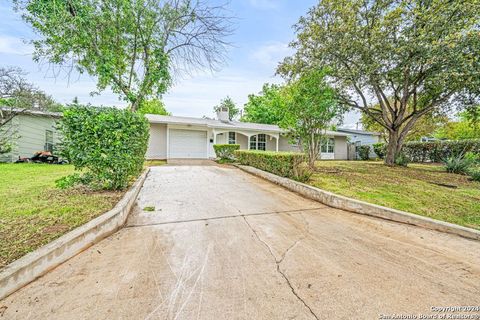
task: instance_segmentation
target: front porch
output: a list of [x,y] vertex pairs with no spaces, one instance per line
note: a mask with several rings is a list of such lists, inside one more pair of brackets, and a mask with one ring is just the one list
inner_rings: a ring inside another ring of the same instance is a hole
[[240,144],[240,150],[253,150],[274,151],[279,152],[279,146],[280,134],[276,133],[258,132],[253,132],[238,130],[225,130],[213,129],[213,144]]

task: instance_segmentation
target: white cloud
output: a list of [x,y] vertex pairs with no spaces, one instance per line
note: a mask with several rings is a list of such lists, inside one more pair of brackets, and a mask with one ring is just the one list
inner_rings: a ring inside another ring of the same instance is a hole
[[0,35],[0,53],[9,54],[22,55],[31,54],[33,51],[33,47],[28,44],[24,43],[24,41],[19,38],[14,37],[5,35]]
[[263,9],[271,9],[278,8],[279,6],[279,1],[277,0],[249,0],[250,5],[256,8]]
[[279,42],[270,42],[263,45],[253,51],[250,55],[250,59],[251,59],[265,66],[271,67],[272,71],[278,64],[280,62],[287,56],[293,53],[293,50],[289,47],[287,43]]

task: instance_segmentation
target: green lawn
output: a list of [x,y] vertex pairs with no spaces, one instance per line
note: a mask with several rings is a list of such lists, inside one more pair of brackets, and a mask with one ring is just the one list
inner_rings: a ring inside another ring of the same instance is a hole
[[466,176],[447,173],[442,166],[425,164],[410,164],[407,168],[399,167],[386,167],[382,162],[366,161],[318,161],[317,166],[317,171],[312,177],[310,184],[319,188],[352,198],[425,216],[473,228],[480,229],[480,183],[471,181]]
[[55,180],[73,172],[73,165],[19,164],[0,164],[0,268],[29,252],[47,243],[68,231],[87,222],[93,218],[111,209],[122,196],[124,192],[95,192],[80,188],[65,190],[55,188]]

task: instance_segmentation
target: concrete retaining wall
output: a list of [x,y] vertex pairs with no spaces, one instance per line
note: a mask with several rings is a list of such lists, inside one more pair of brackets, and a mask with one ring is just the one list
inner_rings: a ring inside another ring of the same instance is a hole
[[282,186],[305,197],[315,200],[332,207],[367,215],[394,221],[418,226],[443,232],[455,234],[470,239],[480,240],[480,231],[473,229],[429,218],[398,210],[364,202],[339,195],[308,185],[289,179],[278,176],[249,166],[237,165],[237,167],[247,172]]
[[142,186],[149,171],[149,167],[142,175],[141,175],[130,189],[113,209],[66,234],[44,246],[28,254],[5,267],[0,273],[0,299],[4,298],[47,272],[62,263],[89,247],[115,232],[123,226]]

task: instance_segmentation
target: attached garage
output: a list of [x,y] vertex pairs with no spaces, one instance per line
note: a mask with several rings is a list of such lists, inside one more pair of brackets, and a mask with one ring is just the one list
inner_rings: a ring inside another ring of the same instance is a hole
[[207,149],[208,151],[207,131],[192,130],[174,129],[169,129],[169,158],[183,158],[204,159],[208,158]]

